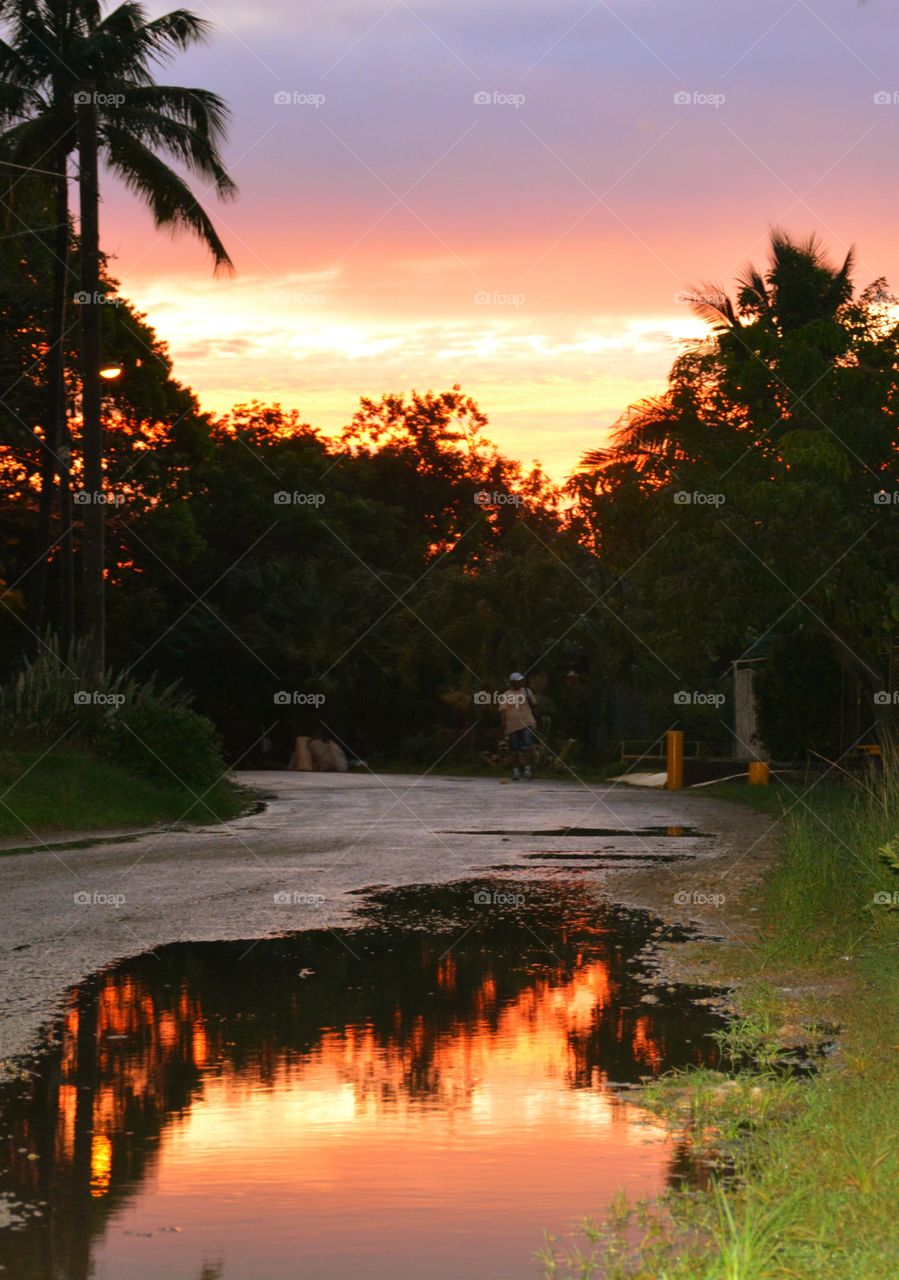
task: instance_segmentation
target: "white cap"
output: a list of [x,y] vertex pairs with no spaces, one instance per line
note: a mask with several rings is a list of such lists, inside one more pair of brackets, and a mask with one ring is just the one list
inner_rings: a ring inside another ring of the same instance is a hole
[[518,672],[512,672],[509,678],[511,682],[518,681],[523,681],[525,677],[522,673]]

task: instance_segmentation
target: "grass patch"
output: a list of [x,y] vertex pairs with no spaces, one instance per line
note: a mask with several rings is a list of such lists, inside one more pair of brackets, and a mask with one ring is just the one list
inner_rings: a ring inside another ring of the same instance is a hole
[[[758,977],[739,990],[740,1012],[718,1040],[730,1072],[672,1072],[645,1090],[645,1102],[693,1148],[708,1177],[691,1190],[676,1191],[654,1204],[619,1203],[601,1225],[586,1224],[579,1247],[543,1250],[543,1276],[564,1280],[706,1280],[894,1280],[899,1251],[899,981],[899,871],[895,857],[899,827],[899,767],[891,761],[881,777],[839,786],[821,783],[806,794],[791,786],[759,799],[768,789],[740,788],[755,809],[786,800],[782,860],[759,892],[760,946],[755,952]],[[823,1037],[822,1023],[840,1024],[837,1047],[817,1075],[798,1080],[789,1066],[797,1032],[811,1043]],[[795,999],[797,985],[807,993],[798,1026]],[[734,800],[731,783],[706,791]],[[721,973],[734,964],[722,947]]]
[[207,822],[232,818],[247,808],[251,798],[249,792],[224,779],[198,801],[187,789],[174,783],[167,785],[137,776],[117,764],[99,760],[84,752],[23,753],[3,752],[0,758],[0,835],[32,839],[34,834],[122,827],[139,827],[178,820]]
[[691,789],[688,794],[713,798],[741,804],[758,812],[769,813],[779,817],[787,810],[794,799],[794,788],[774,779],[768,786],[751,786],[745,781],[732,780],[719,782],[697,788]]
[[793,1076],[783,1072],[758,1072],[747,1070],[731,1075],[705,1068],[689,1068],[682,1071],[668,1073],[646,1087],[641,1096],[641,1102],[675,1128],[688,1132],[694,1149],[705,1163],[732,1166],[748,1135],[774,1120],[781,1121],[796,1108],[802,1086]]
[[822,789],[821,793],[794,807],[785,826],[782,860],[765,887],[763,906],[762,948],[768,962],[825,965],[844,955],[881,953],[887,966],[896,962],[889,949],[899,942],[891,912],[876,900],[878,894],[890,896],[899,888],[899,877],[887,864],[880,850],[899,830],[899,767],[894,767],[872,788],[869,784]]

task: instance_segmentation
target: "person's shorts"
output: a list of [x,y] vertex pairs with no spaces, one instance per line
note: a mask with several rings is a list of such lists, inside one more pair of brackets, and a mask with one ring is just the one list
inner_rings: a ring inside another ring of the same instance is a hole
[[514,752],[530,750],[534,745],[535,739],[533,730],[529,727],[524,727],[508,734],[508,745],[510,750]]

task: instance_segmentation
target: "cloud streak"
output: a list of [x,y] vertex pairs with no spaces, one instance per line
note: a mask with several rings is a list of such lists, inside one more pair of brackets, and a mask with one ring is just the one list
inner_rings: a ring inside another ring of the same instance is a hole
[[[716,0],[585,0],[548,5],[528,0],[311,1],[302,7],[225,2],[207,13],[218,29],[214,44],[177,64],[178,80],[205,84],[228,97],[235,113],[231,147],[242,200],[215,215],[240,271],[232,281],[210,281],[197,246],[155,237],[146,215],[109,183],[102,225],[119,276],[171,344],[178,370],[208,404],[239,390],[287,401],[302,391],[332,425],[359,394],[460,381],[500,423],[507,449],[542,454],[557,472],[600,441],[604,430],[633,396],[660,386],[685,316],[672,299],[699,279],[730,281],[748,257],[763,255],[768,227],[779,222],[799,235],[817,230],[836,256],[858,243],[860,283],[883,273],[897,277],[892,156],[899,133],[899,22],[884,0],[860,8],[840,0],[746,0],[723,8]],[[551,425],[559,403],[571,426],[563,443]]]

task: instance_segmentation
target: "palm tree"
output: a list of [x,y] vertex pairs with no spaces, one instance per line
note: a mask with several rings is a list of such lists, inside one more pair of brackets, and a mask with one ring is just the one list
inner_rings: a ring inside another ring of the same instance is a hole
[[48,207],[52,210],[55,224],[32,234],[45,237],[54,259],[53,285],[51,294],[46,359],[46,402],[39,464],[40,493],[35,565],[28,595],[28,615],[33,628],[40,631],[44,622],[44,599],[47,563],[52,547],[51,533],[55,475],[64,431],[65,411],[63,338],[65,329],[67,275],[76,276],[68,265],[69,223],[67,163],[75,139],[58,114],[41,98],[40,85],[35,83],[34,54],[49,54],[49,47],[41,51],[39,22],[30,21],[26,7],[0,2],[0,15],[17,26],[12,44],[0,40],[0,124],[21,118],[21,123],[0,135],[0,154],[7,161],[0,164],[0,176],[7,189],[4,200],[4,226],[18,230],[10,195],[29,174],[31,182],[48,189]]
[[781,230],[773,229],[770,238],[770,264],[766,275],[750,264],[737,280],[738,288],[736,306],[719,286],[705,286],[694,294],[693,309],[718,333],[736,330],[741,324],[763,319],[782,335],[818,321],[831,321],[853,294],[852,273],[855,262],[854,249],[850,248],[842,264],[837,268],[828,261],[824,247],[814,232],[803,242],[797,242]]
[[[1,162],[33,172],[42,168],[56,195],[56,274],[47,365],[48,419],[45,427],[44,476],[50,496],[41,502],[49,510],[63,419],[61,342],[65,327],[68,262],[68,164],[73,153],[78,162],[80,228],[80,299],[83,483],[88,495],[101,493],[103,478],[101,367],[101,257],[99,245],[99,159],[150,207],[156,226],[190,230],[209,248],[217,271],[232,263],[210,219],[186,183],[160,155],[167,156],[210,184],[220,197],[234,196],[237,189],[224,168],[219,149],[225,133],[228,109],[220,97],[208,91],[158,84],[152,68],[209,36],[210,25],[183,8],[150,21],[141,5],[128,0],[104,16],[98,0],[0,0],[0,17],[10,27],[10,40],[0,42],[0,157]],[[81,630],[89,638],[97,669],[103,667],[105,646],[104,589],[105,520],[103,503],[90,502],[84,507]],[[39,551],[49,551],[49,521]]]
[[[757,339],[762,334],[778,341],[808,325],[819,325],[818,346],[824,359],[834,359],[841,351],[846,339],[835,324],[841,307],[853,297],[854,252],[851,248],[840,266],[830,264],[820,240],[813,234],[801,243],[775,228],[770,236],[770,262],[766,273],[749,264],[738,279],[735,300],[718,285],[705,284],[691,293],[692,310],[710,326],[713,345],[737,367],[755,361],[764,364]],[[647,398],[630,407],[616,425],[611,446],[590,451],[581,459],[580,470],[595,476],[608,467],[624,462],[638,471],[650,473],[657,467],[674,468],[688,460],[713,455],[716,438],[727,423],[726,407],[718,402],[714,416],[704,412],[703,388],[694,381],[702,376],[693,352],[675,363],[669,391],[659,396]],[[772,398],[789,403],[794,397],[773,366],[771,378]],[[731,426],[740,424],[737,412]],[[684,377],[689,369],[693,382]]]

